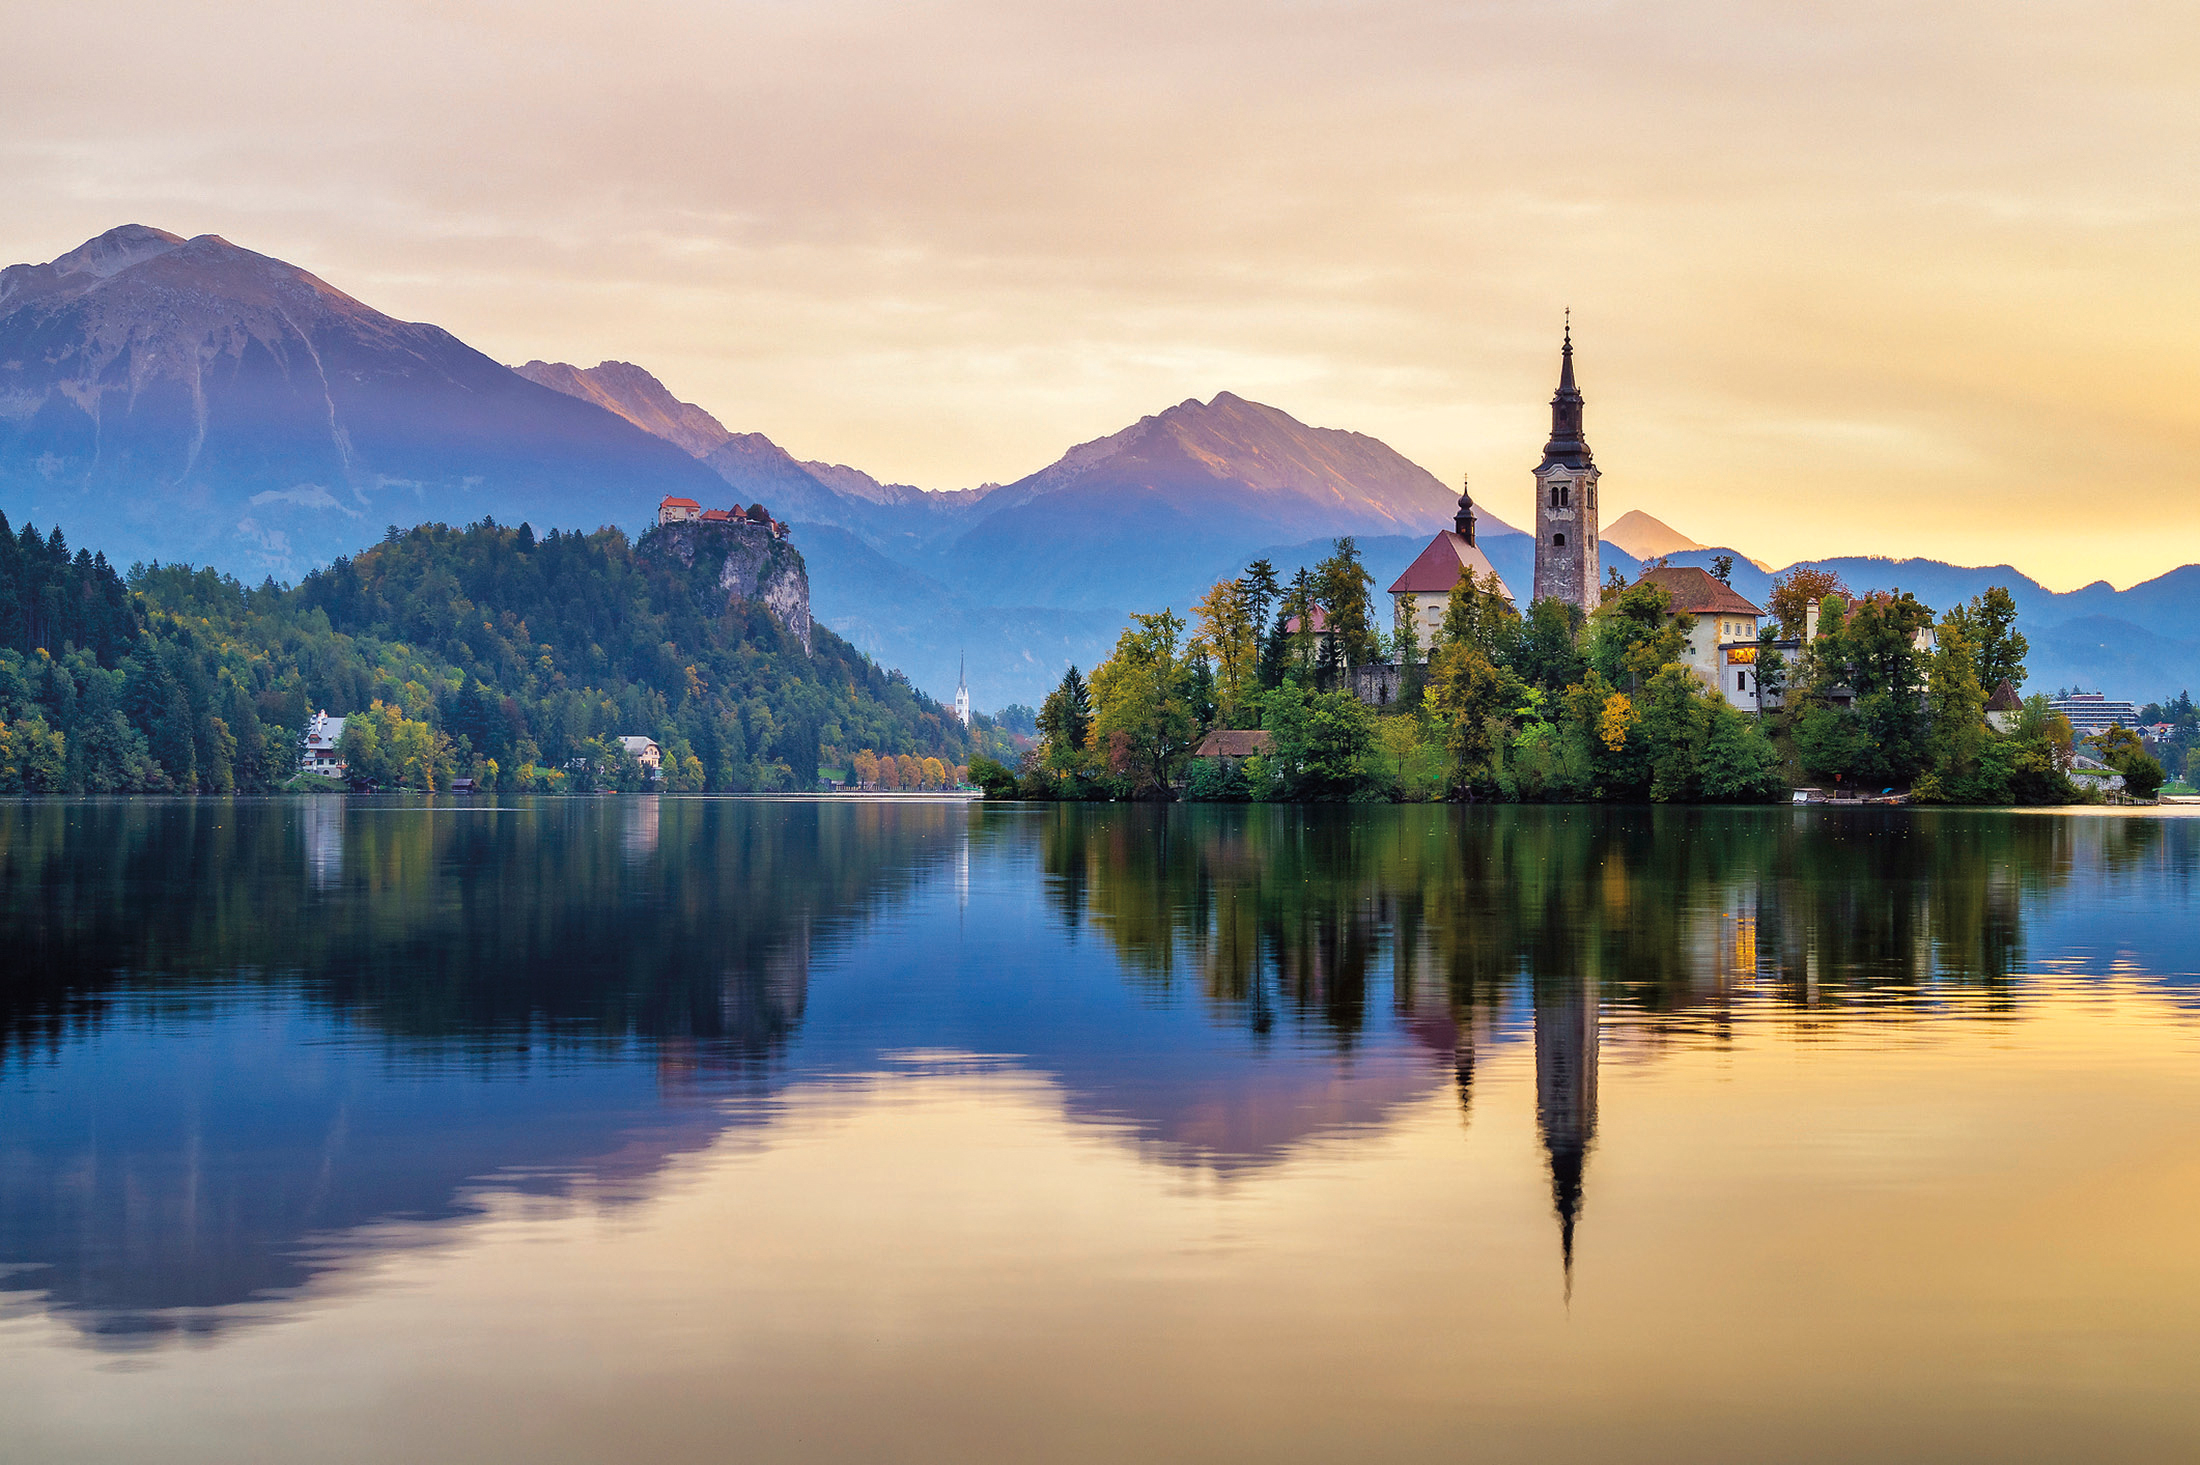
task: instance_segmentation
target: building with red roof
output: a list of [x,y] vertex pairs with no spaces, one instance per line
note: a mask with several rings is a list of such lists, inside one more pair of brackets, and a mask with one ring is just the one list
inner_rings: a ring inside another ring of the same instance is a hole
[[1412,616],[1422,654],[1426,655],[1441,627],[1452,589],[1469,573],[1479,581],[1493,577],[1508,600],[1514,598],[1476,541],[1476,517],[1470,494],[1463,488],[1456,510],[1453,529],[1439,532],[1388,589],[1396,604]]
[[1681,660],[1728,702],[1754,711],[1758,706],[1756,667],[1758,629],[1765,612],[1702,568],[1654,566],[1643,571],[1636,583],[1662,587],[1670,597],[1673,613],[1688,622],[1688,641]]
[[657,522],[660,526],[680,522],[696,520],[704,516],[702,507],[696,500],[683,497],[666,497],[660,501]]

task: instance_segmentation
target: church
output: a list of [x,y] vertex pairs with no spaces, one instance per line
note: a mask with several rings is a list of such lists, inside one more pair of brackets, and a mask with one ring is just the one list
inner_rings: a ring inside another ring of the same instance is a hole
[[[1595,608],[1600,598],[1598,470],[1583,431],[1583,398],[1576,381],[1569,319],[1563,338],[1558,388],[1551,401],[1552,429],[1534,476],[1536,480],[1536,538],[1531,599],[1556,599],[1578,606],[1585,615]],[[1479,579],[1496,573],[1476,540],[1476,517],[1470,493],[1462,489],[1452,529],[1439,532],[1388,591],[1402,612],[1411,615],[1421,647],[1432,645],[1453,588],[1467,573]],[[1518,605],[1518,596],[1499,579],[1504,594]]]

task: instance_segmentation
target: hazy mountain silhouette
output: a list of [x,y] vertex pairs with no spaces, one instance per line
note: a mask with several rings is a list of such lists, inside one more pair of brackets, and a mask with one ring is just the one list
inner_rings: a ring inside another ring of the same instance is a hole
[[[632,363],[501,365],[433,325],[395,321],[298,268],[207,235],[191,239],[134,224],[110,231],[47,263],[0,270],[0,507],[16,522],[56,523],[119,563],[158,557],[286,578],[378,539],[385,525],[495,518],[547,527],[645,526],[666,493],[726,506],[761,502],[803,531],[817,617],[936,695],[950,690],[963,652],[979,707],[1036,700],[1067,664],[1103,656],[1131,611],[1190,606],[1211,581],[1266,553],[1286,572],[1344,534],[1359,536],[1375,579],[1384,585],[1451,514],[1456,492],[1373,437],[1310,425],[1230,393],[1185,402],[1083,445],[1017,483],[928,493],[839,464],[799,460],[763,434],[733,431]],[[2034,644],[2033,687],[2083,684],[2146,699],[2200,683],[2200,566],[2188,566],[2121,593],[2103,582],[2058,595],[2010,568],[1856,557],[1818,560],[1859,590],[1901,587],[1939,608],[2006,584]],[[1737,550],[1702,545],[1639,510],[1610,526],[1605,561],[1628,574],[1644,553],[1702,566],[1728,552],[1736,589],[1763,604],[1772,575]],[[1484,514],[1485,547],[1510,583],[1527,584],[1533,540]]]
[[689,456],[616,414],[534,384],[436,327],[386,317],[301,269],[207,235],[191,239],[136,225],[115,229],[50,262],[0,271],[0,503],[16,521],[62,522],[121,563],[133,558],[192,559],[245,573],[290,576],[378,538],[384,525],[497,517],[547,528],[639,523],[661,495],[709,490],[713,480]]

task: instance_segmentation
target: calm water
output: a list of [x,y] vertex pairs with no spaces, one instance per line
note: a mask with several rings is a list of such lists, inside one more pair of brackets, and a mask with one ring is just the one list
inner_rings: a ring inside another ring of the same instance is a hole
[[1064,808],[668,799],[0,804],[0,1456],[12,1461],[1217,1460],[2157,1460],[2200,1456],[2200,823],[2173,817],[1853,811]]

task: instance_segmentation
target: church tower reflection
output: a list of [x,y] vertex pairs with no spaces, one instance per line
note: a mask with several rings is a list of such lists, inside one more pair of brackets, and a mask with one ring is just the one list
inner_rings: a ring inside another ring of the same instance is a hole
[[1595,1135],[1599,1036],[1599,1008],[1592,978],[1578,976],[1569,978],[1538,978],[1533,985],[1534,1035],[1538,1127],[1549,1158],[1554,1204],[1559,1218],[1567,1294],[1571,1295],[1575,1224],[1581,1208],[1585,1163]]

